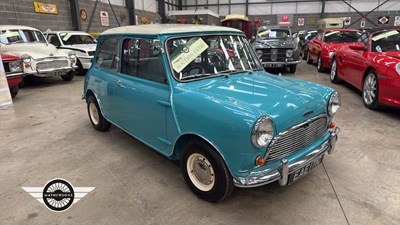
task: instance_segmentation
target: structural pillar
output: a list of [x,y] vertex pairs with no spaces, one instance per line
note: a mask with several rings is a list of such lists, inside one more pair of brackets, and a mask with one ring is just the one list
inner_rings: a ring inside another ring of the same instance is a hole
[[130,25],[134,25],[136,24],[135,17],[135,9],[134,0],[125,0],[125,4],[128,10],[129,22]]
[[79,0],[70,0],[70,5],[71,19],[74,32],[75,31],[81,31],[80,15],[79,8]]

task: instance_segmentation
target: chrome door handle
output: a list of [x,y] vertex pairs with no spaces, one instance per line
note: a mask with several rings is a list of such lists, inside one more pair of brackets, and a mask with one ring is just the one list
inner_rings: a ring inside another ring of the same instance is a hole
[[123,85],[122,84],[121,80],[115,80],[115,83],[119,86]]

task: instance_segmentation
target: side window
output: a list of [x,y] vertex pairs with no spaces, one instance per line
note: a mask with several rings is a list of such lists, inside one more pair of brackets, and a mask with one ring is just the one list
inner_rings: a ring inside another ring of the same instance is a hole
[[358,39],[358,42],[361,43],[363,43],[366,47],[368,44],[368,39],[369,35],[367,33],[363,33]]
[[141,38],[137,39],[133,38],[131,39],[125,39],[123,43],[123,54],[122,73],[126,74],[161,83],[166,83],[167,81],[164,68],[162,61],[162,55],[160,50],[154,48],[153,43],[154,39],[147,39]]
[[58,35],[53,34],[49,34],[47,37],[48,42],[56,46],[60,46],[61,44],[57,36]]
[[119,37],[109,37],[101,40],[98,48],[96,60],[96,66],[102,68],[107,69],[113,71],[119,71],[120,60],[119,53]]

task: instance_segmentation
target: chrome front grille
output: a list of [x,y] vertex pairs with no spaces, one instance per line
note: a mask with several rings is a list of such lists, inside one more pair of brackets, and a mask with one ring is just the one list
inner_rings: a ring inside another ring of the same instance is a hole
[[42,62],[39,61],[36,66],[38,70],[52,69],[56,69],[66,67],[68,66],[68,61],[66,60],[54,60],[50,61],[51,60]]
[[327,118],[324,114],[323,116],[319,116],[312,119],[303,123],[293,127],[283,132],[276,137],[271,144],[266,161],[269,162],[286,157],[311,144],[315,141],[323,136],[327,130]]

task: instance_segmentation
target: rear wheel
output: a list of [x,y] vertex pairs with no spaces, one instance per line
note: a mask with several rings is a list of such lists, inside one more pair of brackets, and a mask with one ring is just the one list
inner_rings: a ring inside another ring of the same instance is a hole
[[378,107],[379,86],[379,85],[376,73],[373,69],[371,72],[370,70],[365,78],[363,88],[363,101],[365,106],[369,109],[377,109]]
[[65,81],[70,81],[74,78],[75,74],[75,72],[71,70],[72,71],[70,71],[66,74],[65,75],[61,75],[62,79]]
[[321,54],[319,54],[317,60],[317,68],[318,72],[324,72],[325,70],[325,69],[322,65],[322,59]]
[[333,58],[332,60],[332,64],[330,74],[330,78],[331,82],[336,84],[339,83],[340,83],[341,79],[338,77],[337,72],[337,62],[336,58]]
[[210,146],[199,141],[195,140],[189,142],[184,149],[181,156],[181,168],[184,179],[186,183],[193,192],[202,199],[212,202],[216,202],[221,201],[228,197],[232,192],[234,187],[232,177],[221,156]]
[[106,120],[102,114],[97,101],[95,97],[92,95],[91,95],[88,100],[87,107],[88,113],[92,126],[97,130],[102,131],[106,131],[110,129],[111,123]]

